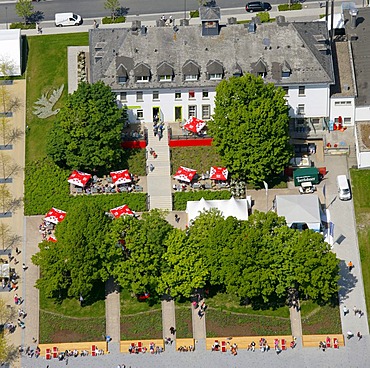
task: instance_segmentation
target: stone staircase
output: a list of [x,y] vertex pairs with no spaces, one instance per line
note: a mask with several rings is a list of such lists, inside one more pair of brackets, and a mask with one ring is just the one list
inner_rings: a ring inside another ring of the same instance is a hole
[[[167,128],[163,131],[163,138],[159,141],[158,136],[154,136],[152,124],[147,123],[146,127],[148,131],[147,162],[147,182],[149,201],[149,209],[157,208],[159,209],[172,211],[172,194],[170,170],[170,152],[169,152]],[[157,158],[154,158],[149,152],[151,147],[157,154]],[[150,172],[150,165],[154,165],[154,170]]]

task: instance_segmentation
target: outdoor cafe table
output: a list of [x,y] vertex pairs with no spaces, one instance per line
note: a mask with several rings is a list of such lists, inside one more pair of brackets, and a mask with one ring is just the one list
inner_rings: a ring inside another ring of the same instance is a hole
[[9,264],[1,264],[0,267],[0,278],[8,278],[10,277],[10,273]]

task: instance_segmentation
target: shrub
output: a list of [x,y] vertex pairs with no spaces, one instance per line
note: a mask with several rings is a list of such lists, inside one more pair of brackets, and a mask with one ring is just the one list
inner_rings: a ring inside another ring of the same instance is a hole
[[113,19],[110,17],[104,17],[102,20],[102,24],[111,24],[120,23],[124,23],[126,20],[124,16],[119,16],[114,19]]
[[77,201],[100,203],[107,211],[110,209],[120,205],[127,204],[133,211],[146,211],[146,199],[147,197],[145,193],[125,193],[104,195],[106,194],[90,196],[85,195],[71,196],[69,193],[69,183],[66,181],[71,171],[62,169],[47,159],[26,164],[25,174],[27,179],[25,182],[25,192],[24,201],[25,215],[38,215],[47,213],[51,207],[56,207],[68,211],[71,205]]
[[256,15],[260,18],[261,23],[268,23],[270,20],[270,14],[267,12],[261,12]]
[[190,16],[191,18],[195,18],[199,17],[199,10],[193,10],[195,11],[190,11]]
[[286,4],[281,4],[278,6],[278,10],[280,11],[297,10],[301,10],[302,8],[302,4],[298,3],[294,4],[290,4],[292,5]]
[[35,23],[25,24],[21,22],[17,22],[15,23],[11,23],[9,27],[11,29],[36,29],[36,25]]
[[231,199],[231,193],[227,190],[216,191],[206,190],[194,192],[180,192],[174,193],[173,198],[173,204],[174,210],[181,211],[185,211],[186,207],[187,201],[197,201],[203,198],[207,200]]

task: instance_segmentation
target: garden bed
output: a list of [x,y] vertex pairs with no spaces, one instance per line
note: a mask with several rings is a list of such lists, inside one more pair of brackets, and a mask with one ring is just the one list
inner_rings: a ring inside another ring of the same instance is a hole
[[190,302],[188,302],[189,306],[181,305],[177,305],[175,310],[176,326],[176,337],[179,338],[192,338],[193,336],[192,325],[192,314],[190,304]]

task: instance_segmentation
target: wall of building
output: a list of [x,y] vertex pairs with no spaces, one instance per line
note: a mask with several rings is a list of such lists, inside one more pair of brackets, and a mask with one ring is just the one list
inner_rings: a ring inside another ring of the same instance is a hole
[[333,122],[337,123],[340,115],[342,118],[342,124],[345,126],[354,126],[355,120],[355,102],[354,97],[343,97],[333,98],[333,96],[330,100],[330,118]]
[[[299,86],[289,86],[288,92],[286,97],[291,108],[289,114],[292,118],[317,117],[329,117],[329,85],[306,85],[305,87],[302,83],[302,87],[304,86],[304,93],[300,94],[300,90]],[[300,105],[304,105],[304,113],[300,115],[298,109]]]
[[358,121],[369,121],[370,119],[370,106],[365,106],[367,107],[356,107],[355,114],[355,120]]

